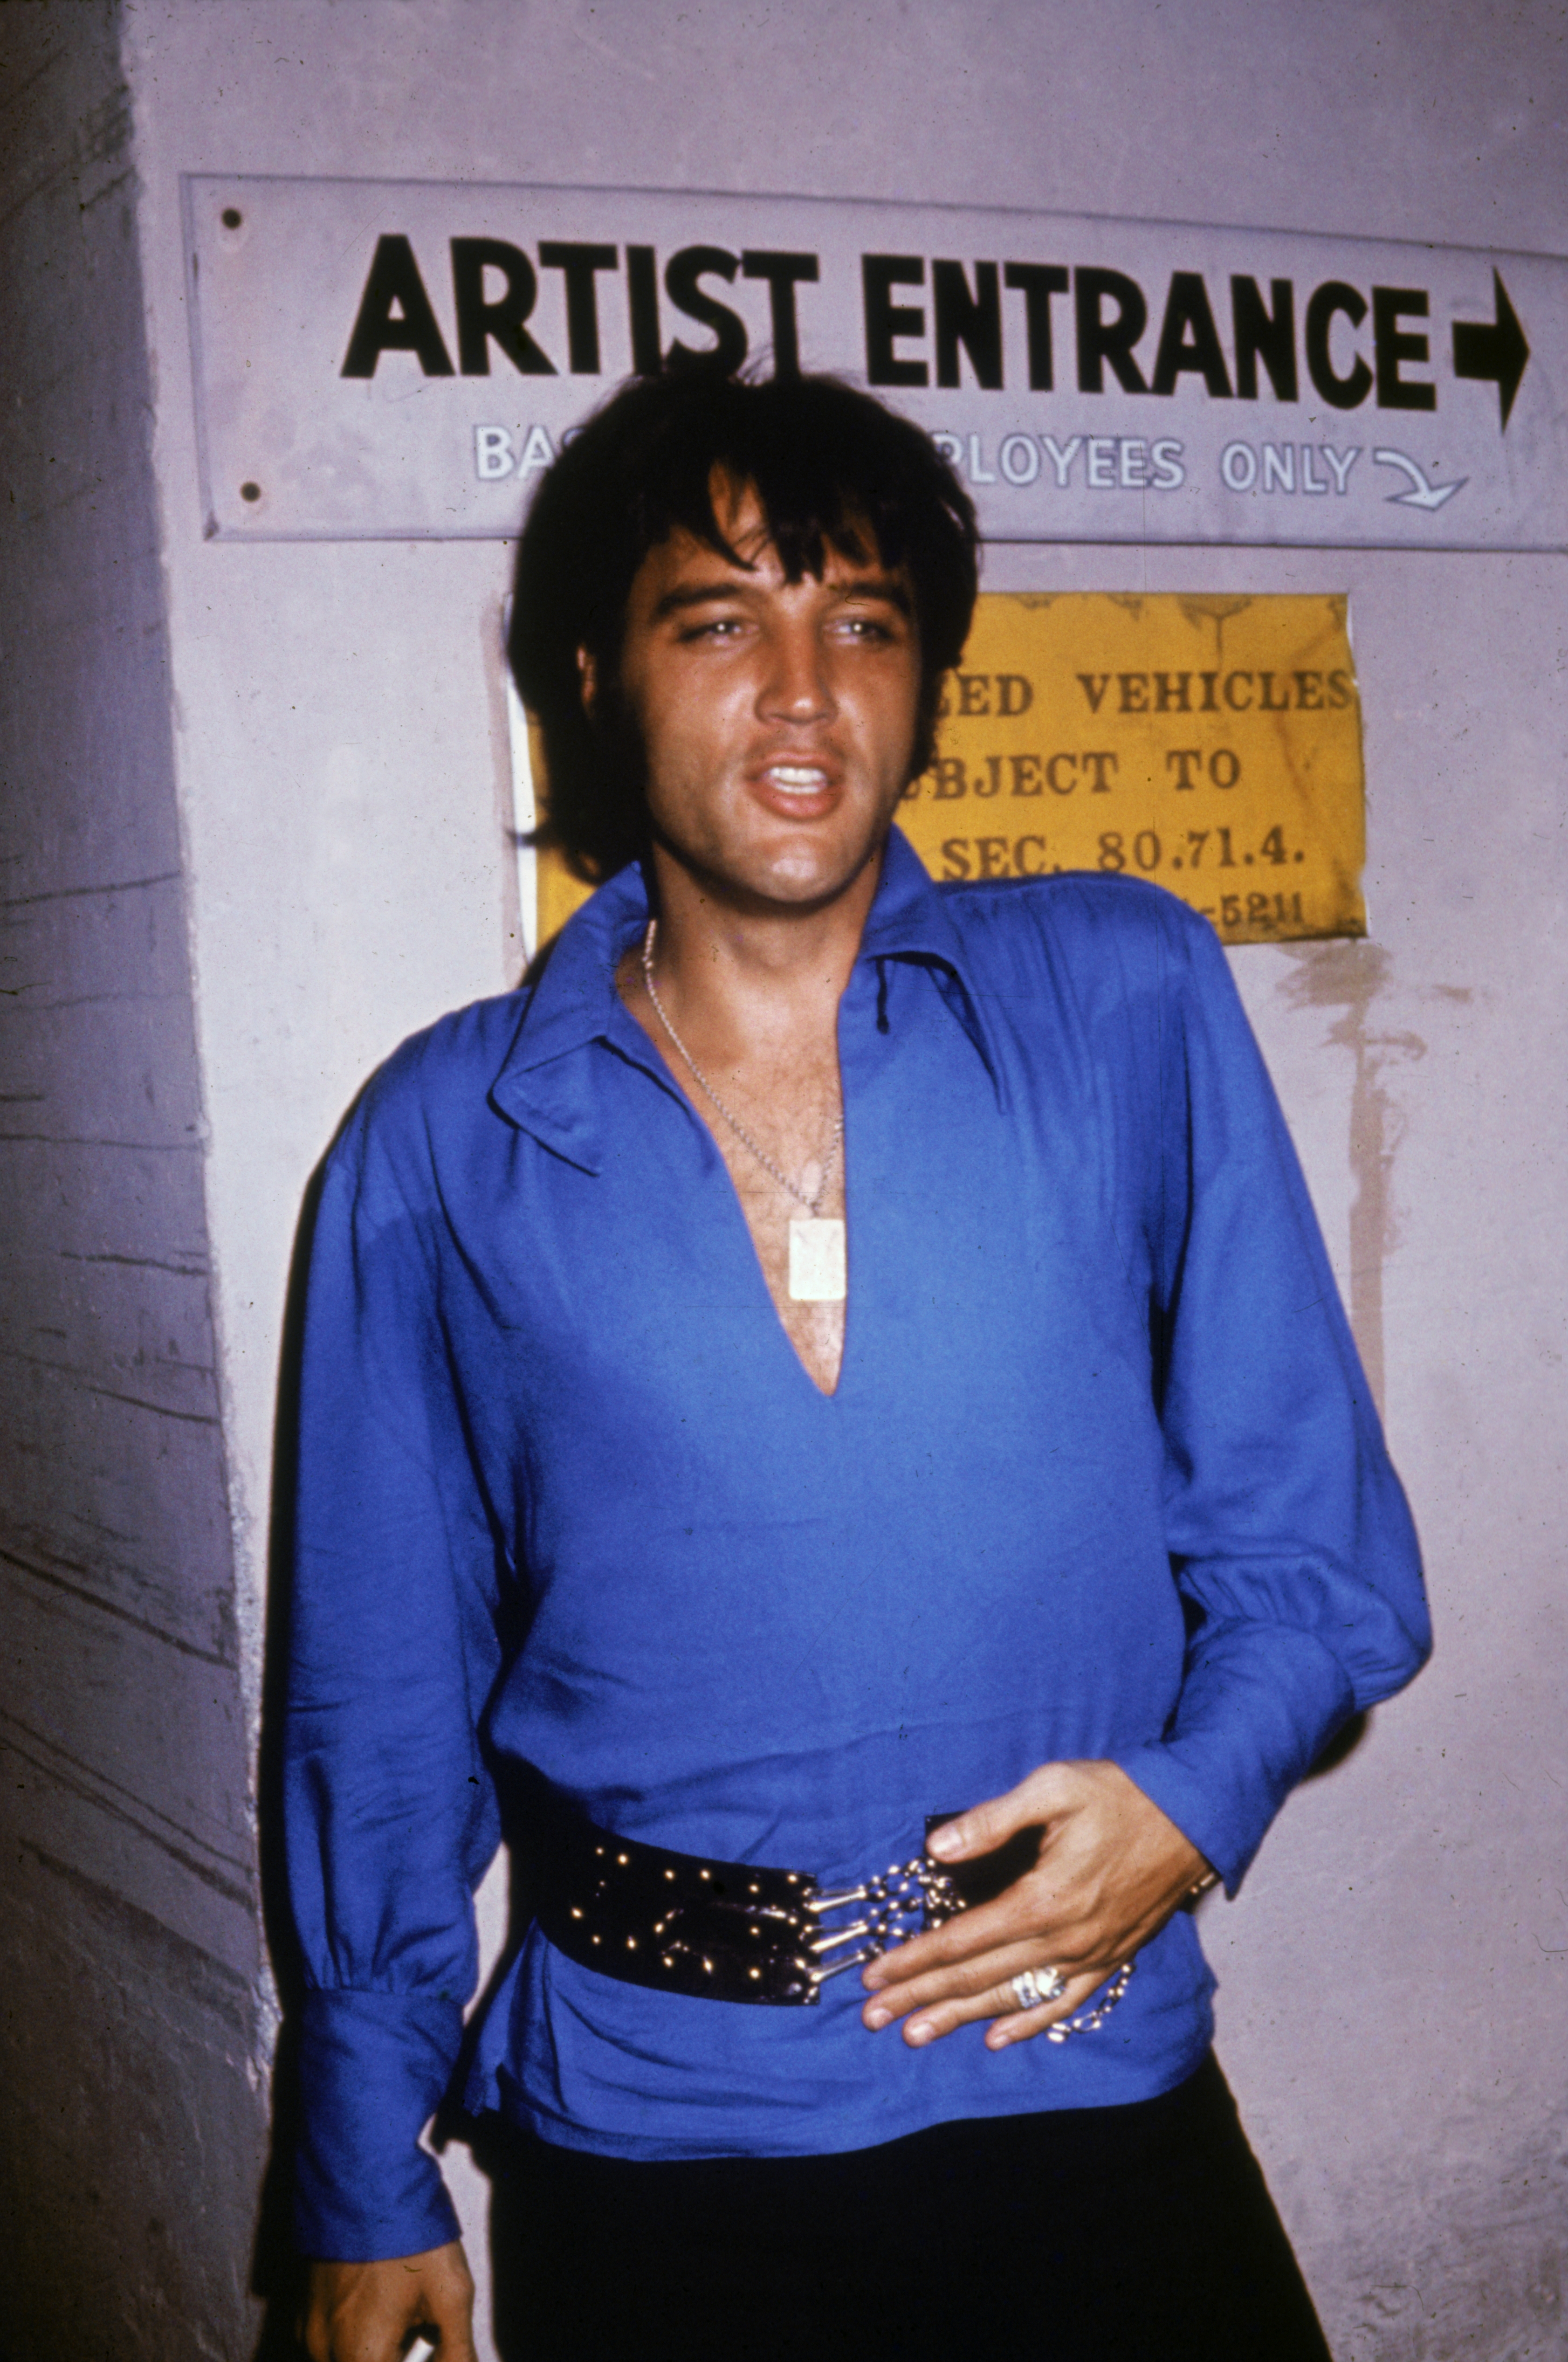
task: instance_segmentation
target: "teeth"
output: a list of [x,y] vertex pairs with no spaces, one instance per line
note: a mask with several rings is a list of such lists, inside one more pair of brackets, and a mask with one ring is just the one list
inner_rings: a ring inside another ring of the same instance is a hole
[[767,777],[777,785],[789,789],[813,791],[827,784],[825,771],[813,767],[778,765],[769,767]]

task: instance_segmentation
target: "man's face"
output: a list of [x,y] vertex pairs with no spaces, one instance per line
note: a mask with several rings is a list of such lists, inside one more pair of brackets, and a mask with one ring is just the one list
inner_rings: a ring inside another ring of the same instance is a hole
[[[823,578],[788,583],[752,489],[716,486],[715,511],[723,533],[748,565],[737,566],[682,532],[650,551],[632,584],[618,687],[643,746],[648,804],[657,839],[684,865],[745,903],[799,906],[829,902],[853,882],[882,844],[911,771],[921,678],[918,636],[906,578],[827,549]],[[591,660],[584,659],[584,692],[591,704],[597,690]]]

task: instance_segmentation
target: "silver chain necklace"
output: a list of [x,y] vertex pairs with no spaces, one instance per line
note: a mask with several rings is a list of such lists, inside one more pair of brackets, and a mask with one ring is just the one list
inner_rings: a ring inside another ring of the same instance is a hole
[[815,1192],[810,1196],[794,1183],[730,1109],[690,1052],[662,1004],[654,981],[653,963],[657,921],[650,917],[642,947],[643,974],[649,999],[666,1033],[692,1075],[723,1120],[757,1162],[804,1212],[806,1219],[790,1219],[789,1295],[797,1301],[843,1301],[846,1295],[845,1223],[840,1219],[822,1217],[821,1209],[840,1155],[845,1126],[843,1111],[836,1120]]
[[669,1039],[720,1115],[752,1154],[795,1202],[801,1206],[812,1219],[818,1219],[838,1158],[844,1130],[843,1113],[835,1122],[816,1192],[809,1198],[784,1172],[727,1106],[678,1033],[657,994],[653,977],[653,955],[657,934],[657,918],[650,918],[643,944],[642,962],[644,976],[650,1000]]

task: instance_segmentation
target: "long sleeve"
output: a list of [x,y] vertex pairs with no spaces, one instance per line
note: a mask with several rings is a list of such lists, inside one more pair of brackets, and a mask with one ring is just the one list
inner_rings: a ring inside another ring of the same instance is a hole
[[287,1863],[306,1991],[299,2033],[304,2130],[298,2163],[297,2231],[304,2253],[346,2261],[415,2253],[456,2235],[456,2216],[420,2133],[447,2090],[478,1968],[471,1893],[498,1842],[498,1813],[477,1727],[497,1672],[498,1548],[467,1450],[442,1332],[433,1223],[418,1216],[424,1142],[418,1122],[376,1123],[376,1101],[398,1098],[384,1076],[331,1157],[312,1244],[302,1382],[296,1545],[284,1758]]
[[1390,1462],[1292,1146],[1220,949],[1206,924],[1175,914],[1159,1060],[1161,1153],[1151,1221],[1169,1551],[1191,1630],[1177,1713],[1161,1742],[1119,1756],[1121,1766],[1202,1851],[1233,1892],[1288,1791],[1346,1718],[1401,1687],[1423,1663],[1431,1641],[1413,1525]]

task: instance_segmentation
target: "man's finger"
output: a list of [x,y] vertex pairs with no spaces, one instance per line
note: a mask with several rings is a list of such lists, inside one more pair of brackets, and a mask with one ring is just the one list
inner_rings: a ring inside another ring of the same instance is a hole
[[942,1967],[970,1961],[1002,1946],[1026,1941],[1043,1946],[1065,1967],[1085,1967],[1100,1955],[1108,1930],[1103,1910],[1084,1908],[1081,1897],[1066,1909],[1048,1871],[1032,1871],[991,1900],[958,1913],[937,1926],[891,1947],[866,1966],[861,1981],[871,1992],[904,1983]]
[[1010,1976],[1041,1965],[1038,1940],[1021,1940],[1014,1945],[987,1949],[971,1960],[946,1964],[875,1992],[863,2008],[863,2022],[874,2030],[921,2009],[955,2001],[962,2002],[1002,1987]]
[[968,2024],[990,2019],[987,2038],[988,2047],[1006,2047],[990,2036],[999,2029],[1007,2029],[1007,2042],[1033,2036],[1073,2014],[1106,1980],[1107,1971],[1099,1967],[1069,1980],[1056,2002],[1026,2009],[1021,2005],[1009,1976],[967,1997],[954,1996],[922,2006],[905,2024],[902,2039],[911,2047],[922,2047]]
[[1007,1992],[1006,2007],[1019,2006],[1009,1980],[1028,1969],[1040,1972],[1049,1965],[1074,1981],[1102,1977],[1107,1973],[1102,1956],[1073,1961],[1043,1958],[1039,1938],[1031,1937],[988,1950],[970,1961],[944,1967],[904,1984],[889,1987],[872,1995],[863,2009],[863,2022],[873,2031],[901,2018],[955,2003],[966,2004],[988,1992]]
[[942,1969],[959,1967],[1009,1943],[1043,1937],[1045,1932],[1020,1914],[1009,1896],[962,1914],[933,1929],[890,1947],[865,1967],[862,1981],[871,1992],[904,1984]]
[[1016,2008],[997,2016],[986,2031],[985,2045],[993,2052],[1035,2037],[1077,2013],[1118,1972],[1114,1969],[1107,1971],[1099,1968],[1070,1981],[1059,2003],[1049,2007]]
[[310,2268],[304,2343],[311,2362],[398,2362],[412,2333],[427,2330],[438,2338],[443,2362],[478,2362],[472,2338],[473,2284],[460,2244],[456,2242],[414,2256],[365,2263],[314,2262]]
[[473,2340],[471,2302],[445,2313],[432,2306],[430,2325],[420,2333],[434,2339],[441,2362],[478,2362],[477,2349]]
[[439,2362],[478,2362],[478,2355],[469,2325],[464,2323],[455,2324],[449,2329],[435,2323],[417,2332],[413,2351],[414,2362],[433,2362],[433,2355],[439,2357]]
[[426,2279],[424,2323],[435,2338],[442,2362],[479,2362],[473,2338],[474,2287],[461,2247],[442,2252]]
[[1022,1829],[1047,1820],[1052,1805],[1051,1765],[1036,1770],[1012,1790],[968,1808],[933,1831],[927,1840],[927,1849],[938,1861],[957,1860],[991,1851]]

